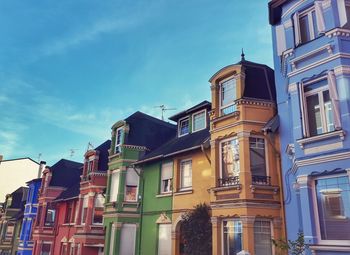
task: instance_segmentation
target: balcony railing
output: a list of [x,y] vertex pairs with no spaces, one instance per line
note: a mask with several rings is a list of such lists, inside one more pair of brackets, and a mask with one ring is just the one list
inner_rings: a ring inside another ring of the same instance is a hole
[[229,177],[218,179],[219,185],[219,187],[223,187],[230,186],[239,185],[240,183],[239,176],[232,176],[234,177]]
[[271,186],[271,177],[269,176],[264,176],[252,175],[252,184],[262,185]]
[[222,108],[221,109],[221,116],[227,115],[236,111],[237,109],[236,104],[235,104]]

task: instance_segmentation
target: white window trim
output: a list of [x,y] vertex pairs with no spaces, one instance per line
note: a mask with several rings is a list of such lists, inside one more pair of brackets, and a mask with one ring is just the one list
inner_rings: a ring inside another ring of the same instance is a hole
[[319,217],[317,201],[316,187],[315,182],[316,180],[333,178],[340,177],[346,177],[350,178],[349,174],[345,173],[346,174],[338,174],[334,175],[324,176],[313,178],[311,184],[313,205],[315,220],[316,232],[318,244],[325,245],[350,245],[350,240],[325,240],[321,239],[321,232],[320,228]]
[[[310,81],[304,82],[301,83],[303,94],[299,96],[304,98],[301,98],[304,111],[304,121],[302,121],[302,123],[303,127],[306,132],[306,134],[305,134],[307,138],[321,135],[326,134],[334,131],[328,131],[328,128],[325,122],[325,116],[324,107],[320,107],[321,120],[322,124],[322,129],[323,127],[324,131],[326,126],[327,131],[322,133],[323,134],[317,134],[313,136],[310,135],[309,122],[308,115],[307,102],[306,98],[309,96],[317,94],[320,101],[319,100],[319,105],[324,106],[323,95],[320,98],[320,93],[327,90],[329,91],[329,85],[327,79],[327,76],[322,76],[318,78]],[[304,92],[306,86],[316,83],[323,80],[327,81],[327,85],[321,87],[316,89],[311,90],[313,91]],[[332,109],[333,115],[334,113],[334,109]]]
[[244,229],[243,228],[243,224],[241,218],[237,217],[237,218],[232,217],[234,218],[223,218],[221,221],[221,247],[222,255],[226,254],[224,253],[224,247],[224,231],[223,233],[224,229],[224,225],[223,222],[226,221],[240,221],[241,223],[241,230],[242,230],[241,232],[242,236],[241,241],[242,247],[243,245],[243,240],[244,242],[243,238],[244,238],[243,236],[244,232],[243,234]]
[[[181,160],[179,165],[180,169],[179,168],[180,172],[180,176],[179,174],[180,180],[180,184],[179,182],[180,186],[179,189],[180,191],[191,190],[193,187],[193,163],[192,158],[186,158]],[[187,187],[183,187],[182,184],[182,175],[181,166],[183,162],[186,162],[189,161],[191,162],[191,186]]]
[[[102,218],[102,222],[100,223],[94,222],[95,208],[96,208],[95,203],[96,198],[97,200],[98,195],[101,195],[102,197],[102,194],[97,194],[94,198],[94,204],[92,212],[92,225],[98,225],[96,226],[103,225],[103,216]],[[104,204],[106,203],[106,199],[104,196]],[[102,208],[104,208],[103,206]]]
[[[180,137],[190,134],[190,116],[186,116],[184,117],[179,119],[178,122],[179,123],[178,126],[178,137]],[[188,120],[189,125],[188,129],[188,133],[182,134],[180,134],[181,126],[181,122],[186,120],[187,118]]]
[[[123,132],[124,127],[120,127],[116,129],[115,136],[115,140],[114,153],[117,154],[121,153],[121,151],[119,148],[119,152],[116,151],[117,146],[118,147],[120,148],[120,147],[123,143],[122,139],[124,138],[122,136],[124,135]],[[117,144],[118,131],[121,130],[122,130],[122,134],[121,137],[120,142],[121,143]]]
[[[125,177],[124,190],[124,201],[127,202],[138,202],[139,198],[138,200],[139,192],[140,180],[140,176],[136,173],[136,174],[138,177],[138,184],[136,185],[128,185],[126,181],[127,181],[127,172],[128,171],[135,171],[135,169],[133,168],[127,168],[127,170],[125,173]],[[135,200],[127,200],[126,195],[126,187],[129,186],[136,186],[136,195]]]
[[220,81],[219,84],[219,115],[221,116],[225,116],[222,113],[222,111],[223,109],[236,104],[236,102],[237,98],[235,99],[233,103],[225,105],[222,105],[222,84],[227,81],[233,79],[235,79],[236,81],[236,97],[237,97],[237,79],[238,80],[236,75],[234,75]]
[[[174,162],[172,161],[168,161],[170,162],[162,163],[161,165],[160,172],[161,170],[160,175],[160,191],[158,195],[165,195],[172,194],[173,192],[174,186],[173,188],[174,172]],[[163,173],[162,168],[163,170],[163,165],[167,165],[165,164],[171,164],[172,166],[172,178],[170,179],[170,183],[172,187],[172,189],[171,190],[166,192],[164,191],[163,190],[163,179],[162,177]]]
[[[192,133],[193,133],[206,129],[207,125],[207,110],[205,109],[200,111],[199,111],[192,114]],[[196,130],[194,130],[194,118],[195,120],[194,116],[197,115],[201,114],[204,113],[204,127],[200,129]]]
[[[264,140],[265,158],[266,175],[266,176],[270,176],[269,165],[269,160],[268,156],[269,156],[267,143],[266,139],[263,136],[253,135],[248,138],[257,138],[262,139]],[[250,140],[249,142],[249,152],[250,150]],[[250,162],[250,157],[249,160]]]
[[[299,23],[300,39],[301,41],[301,34],[300,23],[300,19],[305,16],[308,16],[308,26],[310,34],[310,40],[305,42],[301,42],[301,44],[304,44],[313,40],[318,37],[317,36],[318,31],[314,31],[314,27],[312,15],[312,12],[315,12],[315,8],[314,5],[309,8],[305,10],[300,13],[299,14]],[[316,25],[317,27],[317,24]]]
[[[223,178],[222,173],[222,143],[236,139],[238,140],[238,144],[239,146],[240,142],[237,135],[235,136],[233,136],[229,138],[221,140],[219,143],[219,159],[220,175],[219,174],[221,180]],[[240,171],[241,173],[241,169],[240,167]],[[239,149],[240,151],[240,146]]]

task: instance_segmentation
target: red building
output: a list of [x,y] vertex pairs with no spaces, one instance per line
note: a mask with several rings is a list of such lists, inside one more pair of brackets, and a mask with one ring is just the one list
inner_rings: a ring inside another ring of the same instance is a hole
[[51,167],[46,167],[42,174],[42,180],[41,187],[39,191],[38,208],[36,219],[34,224],[33,235],[32,235],[34,244],[33,253],[35,255],[39,255],[60,254],[55,252],[54,251],[54,247],[57,236],[58,227],[58,222],[57,211],[58,207],[55,201],[62,193],[68,190],[80,181],[80,176],[82,172],[82,164],[77,162],[62,159]]

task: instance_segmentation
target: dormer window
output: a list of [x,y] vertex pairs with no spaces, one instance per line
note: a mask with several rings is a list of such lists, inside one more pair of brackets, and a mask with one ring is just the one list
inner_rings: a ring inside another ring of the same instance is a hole
[[189,133],[189,117],[187,117],[179,121],[179,128],[178,132],[179,136],[181,136],[185,135]]
[[116,132],[115,148],[115,153],[119,153],[121,152],[121,148],[120,148],[123,141],[123,127],[121,127],[117,129]]
[[87,163],[87,172],[88,174],[92,172],[93,170],[93,166],[94,160],[93,159],[89,159]]
[[236,84],[236,79],[232,78],[230,78],[220,83],[220,105],[221,115],[226,115],[236,111],[236,108],[235,101],[237,97],[236,92],[237,85]]
[[192,124],[193,128],[193,132],[195,132],[206,128],[206,112],[204,109],[203,111],[193,114],[193,120]]

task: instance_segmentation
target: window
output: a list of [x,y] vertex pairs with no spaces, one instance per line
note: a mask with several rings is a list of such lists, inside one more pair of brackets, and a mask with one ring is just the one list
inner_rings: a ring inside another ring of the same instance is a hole
[[39,226],[41,219],[42,207],[40,204],[38,207],[36,219],[36,223],[35,221],[36,226]]
[[186,118],[179,121],[179,136],[181,136],[185,135],[189,133],[189,119],[187,116]]
[[135,249],[136,229],[136,225],[134,224],[123,224],[121,231],[120,246],[119,254],[123,254],[134,255],[135,253]]
[[86,220],[88,208],[88,204],[89,196],[87,195],[86,194],[83,198],[82,212],[81,217],[81,223],[84,224],[86,223]]
[[87,174],[88,174],[93,171],[94,160],[93,159],[89,159],[87,163]]
[[73,202],[68,202],[66,210],[65,221],[65,223],[71,223],[72,221],[72,217],[73,219],[72,215],[73,209]]
[[315,180],[318,215],[320,234],[321,240],[331,240],[350,241],[350,189],[349,176],[337,176],[335,177],[329,177]]
[[347,29],[350,29],[350,1],[343,0],[339,0],[338,2],[337,0],[339,18],[340,23],[340,27]]
[[242,250],[242,225],[241,221],[233,219],[231,220],[224,220],[223,223],[223,254],[226,255],[235,255]]
[[171,255],[171,224],[159,224],[158,233],[158,255]]
[[306,131],[308,136],[313,136],[333,131],[335,130],[334,121],[333,111],[333,107],[330,96],[327,80],[325,79],[309,84],[304,84],[304,108],[306,112],[305,114],[307,119],[306,123]]
[[50,255],[51,245],[51,243],[43,243],[41,249],[41,253],[39,254],[44,255]]
[[272,255],[272,247],[271,238],[272,240],[271,233],[271,224],[270,220],[266,219],[256,219],[254,223],[254,242],[255,254],[260,255]]
[[265,150],[265,146],[264,139],[262,138],[251,137],[249,138],[250,146],[250,164],[251,172],[253,176],[266,176],[266,169]]
[[103,220],[103,216],[104,206],[105,199],[102,194],[97,194],[99,195],[96,195],[94,203],[94,207],[93,222],[95,224],[102,224]]
[[317,32],[317,28],[315,12],[314,10],[311,10],[299,16],[300,36],[301,43],[305,43],[312,40],[316,38]]
[[237,98],[236,91],[237,87],[235,78],[231,78],[231,79],[225,81],[220,84],[220,103],[221,115],[224,115],[229,114],[237,110],[236,109],[235,101]]
[[237,137],[236,137],[232,139],[221,143],[221,176],[224,182],[223,185],[229,184],[231,179],[235,179],[235,177],[238,177],[240,172],[239,153],[239,143]]
[[8,223],[5,234],[5,240],[12,240],[14,233],[14,224],[12,223]]
[[115,235],[115,227],[113,222],[111,225],[110,243],[109,250],[109,255],[113,255],[115,254],[114,251]]
[[171,162],[163,164],[162,163],[161,172],[161,193],[167,193],[172,191],[172,185],[173,167],[173,163]]
[[120,171],[116,170],[118,171],[114,171],[111,175],[111,179],[110,194],[110,202],[112,202],[117,201],[119,186],[119,181]]
[[43,225],[48,226],[53,226],[55,221],[55,215],[56,211],[52,205],[49,205],[47,208],[45,220],[45,224]]
[[193,114],[193,122],[192,124],[193,128],[193,132],[195,132],[206,128],[206,112],[205,110],[198,113]]
[[125,201],[132,201],[136,202],[137,200],[137,193],[139,180],[139,176],[138,175],[133,168],[128,168],[126,174],[126,179],[125,194],[125,198],[124,196]]
[[115,149],[115,153],[119,153],[121,152],[121,148],[120,148],[123,141],[123,136],[124,134],[122,126],[120,129],[119,127],[116,131]]
[[192,160],[184,160],[180,162],[180,189],[187,189],[192,187]]
[[67,255],[68,253],[68,247],[67,243],[62,243],[61,246],[61,255]]

